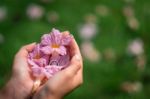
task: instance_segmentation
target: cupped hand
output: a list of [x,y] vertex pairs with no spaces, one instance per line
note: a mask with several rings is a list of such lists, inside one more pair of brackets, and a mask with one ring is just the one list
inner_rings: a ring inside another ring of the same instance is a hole
[[[71,62],[69,66],[65,69],[61,71],[56,74],[46,82],[43,86],[38,89],[37,94],[36,92],[33,98],[34,99],[60,99],[62,98],[67,94],[76,88],[83,83],[83,77],[82,73],[83,67],[82,56],[81,56],[79,48],[75,40],[76,39],[73,39],[70,45],[71,58]],[[68,34],[67,31],[66,34]]]
[[34,43],[24,46],[19,50],[15,56],[14,61],[14,62],[12,70],[12,76],[10,82],[13,87],[14,85],[15,95],[16,93],[15,97],[16,95],[15,99],[24,99],[30,95],[33,85],[33,80],[30,74],[30,70],[27,60],[28,54],[31,50],[32,51],[36,44]]

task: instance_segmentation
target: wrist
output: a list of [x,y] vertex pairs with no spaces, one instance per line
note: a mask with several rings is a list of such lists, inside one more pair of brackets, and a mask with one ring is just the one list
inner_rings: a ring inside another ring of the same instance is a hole
[[49,95],[49,99],[64,99],[58,95],[51,95],[53,94]]
[[12,84],[12,80],[9,80],[2,90],[1,91],[0,95],[2,95],[0,96],[6,99],[10,99],[9,98],[14,96],[11,96],[15,94],[13,94],[14,90],[14,86]]
[[[52,94],[50,91],[46,90],[42,90],[38,91],[38,92],[34,94],[33,99],[38,99],[36,98],[42,99],[63,99],[63,97],[62,97],[57,94]],[[41,98],[39,98],[39,97],[40,97]]]
[[15,78],[11,78],[2,90],[1,93],[1,97],[4,97],[4,99],[11,99],[12,97],[16,99],[25,99],[27,97],[27,93],[24,87],[21,83],[22,82],[18,82]]

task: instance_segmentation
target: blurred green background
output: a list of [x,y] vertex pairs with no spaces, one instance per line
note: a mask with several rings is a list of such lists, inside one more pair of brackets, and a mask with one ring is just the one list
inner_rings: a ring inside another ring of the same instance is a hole
[[33,42],[40,42],[40,37],[45,33],[49,33],[52,28],[56,28],[62,31],[69,30],[73,34],[77,41],[81,49],[84,59],[84,84],[80,87],[64,98],[67,99],[133,99],[149,99],[150,95],[150,32],[150,0],[0,0],[0,86],[3,87],[6,81],[9,79],[14,56],[21,46]]

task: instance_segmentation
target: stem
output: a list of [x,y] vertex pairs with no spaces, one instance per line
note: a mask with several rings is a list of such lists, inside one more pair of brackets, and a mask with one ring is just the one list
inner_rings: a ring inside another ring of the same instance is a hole
[[34,94],[37,90],[39,87],[41,83],[41,81],[42,80],[39,79],[35,80],[35,81],[33,85],[33,87],[31,93],[32,94]]

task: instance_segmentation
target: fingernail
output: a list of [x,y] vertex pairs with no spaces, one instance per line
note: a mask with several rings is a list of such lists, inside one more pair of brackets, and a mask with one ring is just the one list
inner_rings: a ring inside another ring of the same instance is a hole
[[63,35],[69,35],[71,33],[68,31],[64,31],[63,33],[62,31]]
[[78,61],[82,60],[81,59],[79,55],[75,55],[75,59]]
[[73,34],[70,34],[72,38],[74,38]]
[[37,42],[33,42],[32,44],[31,42],[31,45],[35,45],[36,43]]

